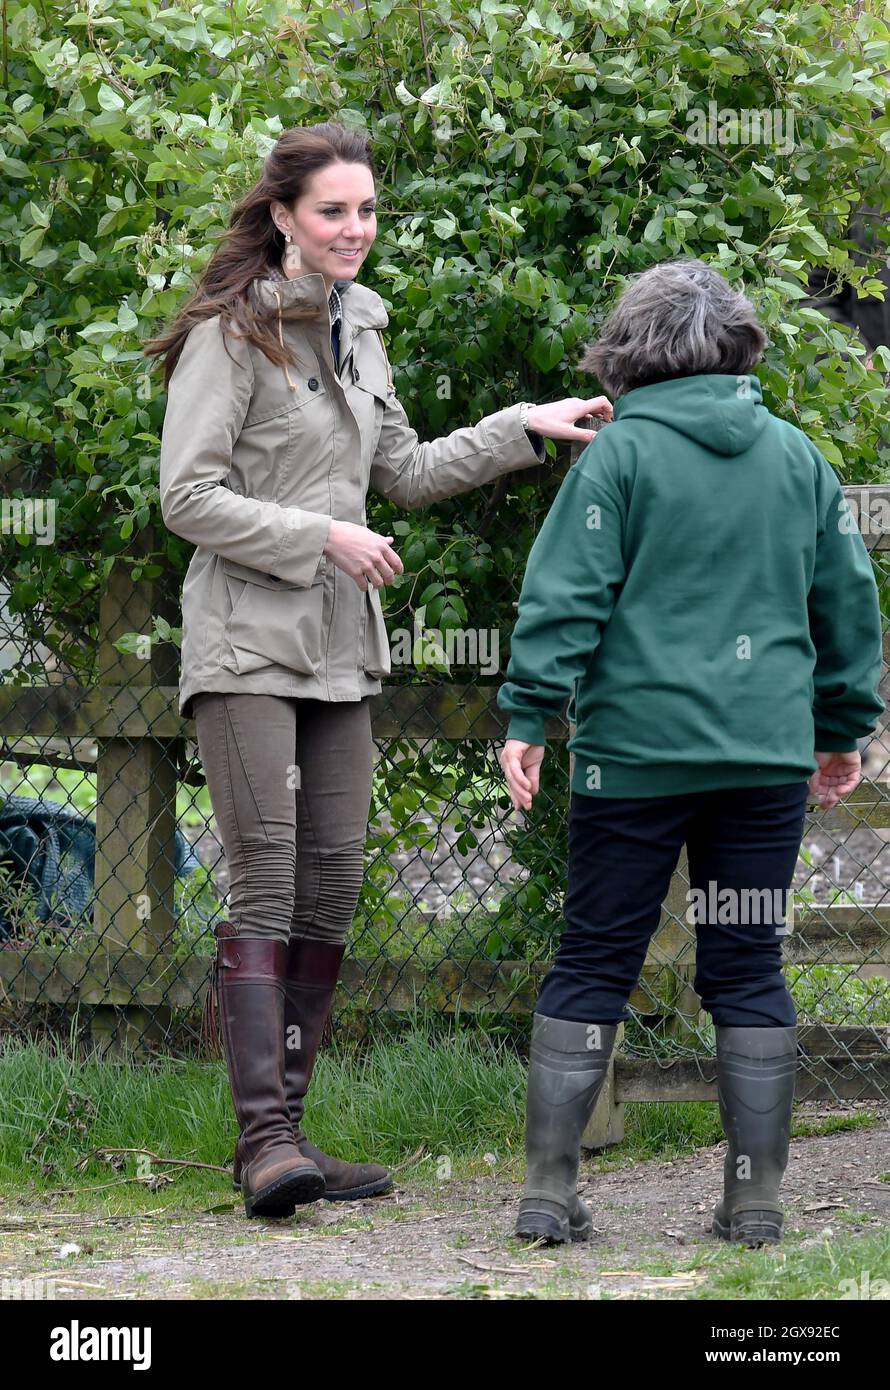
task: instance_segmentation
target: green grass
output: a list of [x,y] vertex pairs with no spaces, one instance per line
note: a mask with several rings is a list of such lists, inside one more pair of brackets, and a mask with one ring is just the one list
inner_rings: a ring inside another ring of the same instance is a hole
[[[228,1163],[236,1130],[224,1064],[163,1058],[140,1066],[52,1055],[45,1044],[8,1041],[0,1052],[0,1091],[5,1099],[0,1130],[0,1190],[33,1183],[37,1189],[92,1185],[116,1176],[107,1163],[89,1156],[99,1147],[148,1148],[154,1153],[216,1164]],[[423,1149],[416,1175],[435,1177],[435,1163],[443,1157],[457,1168],[490,1171],[483,1154],[509,1155],[521,1151],[525,1074],[522,1061],[498,1042],[484,1044],[464,1033],[432,1046],[428,1032],[417,1030],[361,1049],[328,1049],[319,1058],[307,1107],[306,1123],[316,1143],[348,1159],[374,1158],[393,1166]],[[174,1187],[151,1193],[151,1204],[179,1198],[204,1204],[214,1194],[231,1195],[224,1176],[189,1171],[177,1177]],[[93,1200],[111,1203],[107,1209],[128,1210],[146,1200],[146,1193],[135,1185],[111,1189],[111,1195],[94,1194]],[[129,1156],[117,1176],[135,1176],[136,1158]]]
[[[91,1191],[97,1185],[139,1175],[137,1155],[97,1158],[99,1148],[146,1149],[157,1155],[224,1166],[229,1163],[236,1131],[224,1063],[161,1058],[139,1066],[52,1053],[46,1044],[8,1040],[0,1047],[0,1092],[4,1099],[0,1132],[0,1195],[38,1194],[53,1189],[75,1189],[67,1208],[121,1213],[172,1205],[203,1208],[234,1199],[224,1173],[142,1166],[153,1186],[133,1182]],[[346,1159],[368,1159],[402,1167],[401,1176],[418,1180],[495,1174],[515,1181],[522,1177],[526,1064],[508,1043],[469,1032],[440,1033],[421,1021],[397,1036],[378,1039],[364,1048],[332,1046],[320,1055],[307,1104],[306,1127],[317,1145]],[[656,1157],[671,1159],[722,1141],[717,1103],[690,1103],[625,1105],[625,1142],[598,1154],[593,1165],[601,1171]],[[862,1112],[850,1118],[832,1117],[818,1130],[809,1122],[794,1123],[793,1135],[871,1124],[877,1117]]]
[[753,1251],[731,1247],[727,1243],[684,1261],[655,1261],[646,1265],[646,1274],[676,1275],[694,1271],[707,1274],[707,1282],[699,1289],[684,1292],[684,1298],[701,1299],[748,1300],[846,1299],[865,1289],[864,1272],[868,1270],[872,1287],[890,1269],[890,1231],[837,1235],[833,1229],[819,1237],[804,1240],[793,1233],[793,1216],[786,1215],[786,1230],[780,1245]]

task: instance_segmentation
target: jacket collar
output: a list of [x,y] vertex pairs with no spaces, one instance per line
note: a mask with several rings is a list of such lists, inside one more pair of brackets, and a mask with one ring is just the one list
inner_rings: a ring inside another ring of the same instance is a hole
[[[270,275],[257,276],[252,283],[252,290],[259,302],[273,309],[296,303],[317,306],[322,319],[327,311],[328,301],[324,278],[320,273],[312,272],[281,281]],[[353,329],[364,328],[382,329],[388,325],[388,315],[381,298],[377,293],[352,280],[338,280],[333,283],[341,299],[344,323]]]

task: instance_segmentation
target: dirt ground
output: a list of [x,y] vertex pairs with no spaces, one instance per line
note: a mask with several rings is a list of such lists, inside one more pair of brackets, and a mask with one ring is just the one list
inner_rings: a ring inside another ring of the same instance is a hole
[[[354,1203],[316,1203],[285,1219],[249,1222],[222,1174],[219,1209],[204,1213],[147,1210],[138,1216],[91,1217],[8,1200],[0,1205],[0,1290],[15,1278],[52,1278],[55,1299],[284,1299],[317,1298],[369,1299],[554,1298],[681,1298],[708,1290],[710,1256],[729,1248],[710,1234],[710,1212],[721,1190],[724,1143],[671,1162],[648,1160],[606,1173],[595,1172],[596,1157],[583,1161],[579,1189],[592,1209],[597,1232],[589,1243],[557,1248],[527,1247],[509,1237],[521,1187],[493,1176],[463,1181],[401,1180],[392,1195]],[[814,1138],[793,1139],[782,1194],[786,1217],[786,1242],[757,1253],[773,1261],[787,1248],[823,1240],[828,1233],[887,1232],[890,1222],[890,1164],[890,1112],[882,1111],[880,1125]]]

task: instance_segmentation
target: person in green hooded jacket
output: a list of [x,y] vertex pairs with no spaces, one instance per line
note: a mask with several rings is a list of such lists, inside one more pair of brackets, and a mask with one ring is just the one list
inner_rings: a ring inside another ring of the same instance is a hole
[[568,881],[560,946],[539,994],[533,1026],[526,1123],[527,1173],[515,1234],[554,1241],[589,1237],[592,1217],[576,1193],[580,1140],[600,1093],[614,1044],[684,842],[696,915],[696,990],[715,1023],[719,1106],[728,1141],[723,1196],[713,1213],[713,1234],[750,1245],[782,1238],[778,1190],[786,1164],[797,1054],[796,1013],[782,973],[784,912],[804,829],[808,791],[827,809],[855,787],[861,775],[859,747],[885,706],[877,692],[882,656],[880,606],[869,554],[834,470],[802,430],[767,410],[754,369],[768,341],[749,300],[708,264],[692,258],[661,263],[632,278],[583,361],[614,402],[614,422],[603,426],[568,473],[530,551],[500,706],[510,717],[501,761],[515,809],[529,809],[537,792],[549,721],[570,698],[573,722]]

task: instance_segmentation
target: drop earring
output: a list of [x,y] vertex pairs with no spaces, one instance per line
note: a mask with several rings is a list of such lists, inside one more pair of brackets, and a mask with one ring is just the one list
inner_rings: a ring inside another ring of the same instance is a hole
[[296,243],[292,240],[291,233],[285,233],[286,247],[286,251],[284,261],[284,269],[290,278],[299,273],[301,267],[300,252],[299,248]]

